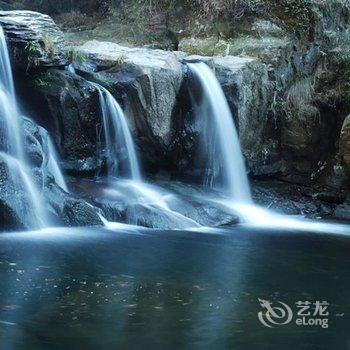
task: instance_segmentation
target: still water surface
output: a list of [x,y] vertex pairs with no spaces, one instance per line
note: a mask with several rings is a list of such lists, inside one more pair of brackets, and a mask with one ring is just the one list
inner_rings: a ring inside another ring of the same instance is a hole
[[[0,349],[138,349],[147,347],[157,349],[350,349],[350,236],[262,230],[242,228],[210,233],[143,230],[138,231],[119,229],[114,232],[105,230],[89,229],[54,230],[43,233],[13,233],[0,235]],[[258,313],[262,310],[258,298],[276,302],[281,301],[289,305],[295,311],[295,301],[326,301],[330,302],[329,328],[297,326],[294,321],[271,329],[263,326],[258,319]]]

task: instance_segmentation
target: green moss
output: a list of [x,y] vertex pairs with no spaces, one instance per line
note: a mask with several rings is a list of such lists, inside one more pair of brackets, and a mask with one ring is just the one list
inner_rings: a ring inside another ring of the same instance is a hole
[[30,41],[26,44],[25,49],[27,51],[28,57],[28,68],[32,65],[37,66],[39,63],[39,59],[41,55],[41,47],[39,43],[39,42],[32,40],[34,41]]
[[266,37],[261,38],[249,37],[248,36],[229,40],[218,40],[214,38],[200,39],[196,38],[186,39],[182,40],[180,44],[180,50],[184,51],[191,54],[207,56],[224,55],[249,55],[255,57],[259,57],[262,51],[265,50],[279,49],[288,45],[288,41],[284,38]]

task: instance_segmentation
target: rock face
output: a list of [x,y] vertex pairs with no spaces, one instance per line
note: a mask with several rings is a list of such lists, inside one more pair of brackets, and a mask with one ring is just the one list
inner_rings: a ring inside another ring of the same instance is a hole
[[58,147],[64,169],[70,173],[97,173],[101,167],[103,162],[101,142],[103,144],[103,126],[98,92],[94,86],[84,79],[65,70],[49,69],[42,72],[38,72],[25,77],[21,77],[18,90],[21,94],[22,100],[26,102],[26,106],[41,124],[49,131]]
[[349,176],[350,174],[350,115],[345,118],[345,119],[342,126],[339,143],[339,150],[343,163],[348,174]]
[[[31,166],[29,176],[33,178],[37,188],[38,194],[42,196],[42,200],[48,213],[49,220],[53,223],[60,226],[70,226],[103,225],[98,215],[99,210],[93,207],[83,200],[66,192],[56,184],[55,179],[49,170],[47,149],[48,135],[45,129],[38,126],[28,118],[24,119],[25,147],[26,153]],[[9,160],[0,154],[0,206],[2,209],[1,214],[2,218],[0,228],[2,230],[7,230],[30,229],[37,228],[37,221],[31,200],[28,194],[28,189],[19,169],[15,161]]]
[[235,119],[241,143],[243,153],[247,161],[247,165],[251,172],[258,175],[269,173],[272,174],[280,170],[281,163],[278,157],[278,144],[270,136],[276,133],[274,123],[269,119],[268,108],[271,95],[271,87],[269,79],[267,66],[252,57],[242,57],[226,56],[224,57],[214,57],[213,62],[214,70],[223,89]]
[[182,54],[158,50],[154,50],[143,48],[133,49],[106,42],[90,41],[78,49],[87,59],[86,63],[76,65],[80,71],[89,72],[87,77],[100,83],[111,90],[122,105],[130,121],[131,128],[138,141],[139,148],[147,150],[145,163],[158,166],[154,160],[158,159],[162,160],[173,136],[173,124],[175,108],[178,101],[178,95],[184,78],[183,67],[179,59]]
[[8,39],[9,47],[12,53],[13,63],[16,68],[27,70],[32,68],[56,66],[63,66],[67,64],[67,58],[66,49],[62,32],[54,22],[51,17],[40,13],[28,11],[0,11],[0,23]]
[[[191,152],[196,146],[195,131],[186,130],[196,128],[183,118],[191,111],[187,78],[186,60],[202,60],[212,65],[227,97],[238,127],[244,152],[251,170],[258,174],[280,171],[281,163],[277,156],[277,142],[267,139],[273,133],[275,125],[270,122],[268,115],[268,105],[271,92],[266,65],[251,57],[237,57],[231,56],[210,58],[206,57],[192,57],[180,52],[176,53],[157,50],[127,48],[111,43],[91,41],[78,49],[87,59],[83,64],[76,64],[79,71],[110,89],[123,106],[130,121],[130,124],[140,149],[146,151],[141,153],[146,169],[154,171],[158,168],[171,168],[175,164],[182,164],[184,169],[193,165],[191,161],[182,158],[194,157]],[[178,150],[180,142],[185,144],[182,150]]]
[[[339,181],[334,181],[338,160],[350,175],[350,119],[346,117],[338,140],[342,123],[349,110],[337,86],[337,75],[340,63],[332,65],[331,56],[346,39],[346,16],[337,10],[317,25],[311,39],[306,42],[290,37],[281,28],[266,22],[254,23],[251,32],[257,36],[241,38],[221,46],[223,56],[191,56],[187,53],[123,47],[113,43],[92,41],[76,49],[84,56],[82,62],[74,62],[79,76],[66,70],[67,60],[62,33],[48,16],[26,11],[0,12],[0,23],[7,36],[17,74],[18,90],[27,107],[38,123],[48,129],[58,147],[66,171],[74,175],[98,174],[104,167],[104,138],[98,91],[88,80],[99,83],[110,90],[126,112],[146,173],[165,173],[168,178],[186,176],[199,177],[201,169],[196,162],[201,122],[195,119],[190,95],[193,82],[185,61],[200,60],[212,66],[228,100],[239,134],[250,174],[254,176],[279,177],[293,182],[307,184],[317,181],[322,184],[343,183],[344,175],[338,171]],[[70,225],[101,224],[97,210],[83,200],[63,192],[45,168],[45,132],[36,124],[26,121],[27,152],[33,166],[33,173],[49,203],[51,215],[61,224]],[[0,205],[4,219],[14,228],[30,227],[30,211],[23,221],[16,208],[19,204],[11,204],[14,188],[3,161],[1,167]],[[220,216],[214,209],[197,203],[185,210],[211,224]],[[158,215],[138,206],[134,220],[155,228],[163,221]],[[119,208],[120,203],[98,204],[110,220],[132,215],[127,207]],[[292,199],[287,209],[294,213],[305,212],[308,203],[299,208],[296,200]],[[322,203],[311,209],[312,214],[321,211]],[[25,204],[25,196],[19,193],[17,198]],[[222,216],[223,224],[232,219]],[[191,40],[192,49],[196,47],[196,40]],[[342,87],[346,88],[348,79],[344,79]],[[29,74],[24,76],[23,70],[27,70]],[[283,194],[273,197],[283,198]]]
[[[184,66],[188,62],[204,62],[211,66],[223,89],[232,113],[239,134],[243,152],[246,159],[250,172],[256,174],[276,173],[281,169],[281,163],[278,151],[278,143],[270,137],[275,133],[276,125],[270,121],[268,112],[271,89],[267,67],[256,59],[251,57],[237,57],[233,56],[217,57],[211,57],[193,55],[183,58]],[[174,139],[170,149],[173,159],[171,163],[175,165],[173,171],[180,170],[186,177],[199,178],[203,175],[204,164],[200,161],[201,155],[201,138],[203,127],[200,115],[196,116],[192,99],[201,92],[194,79],[191,72],[188,70],[183,84],[184,88],[179,98],[179,102],[177,118],[174,122]]]

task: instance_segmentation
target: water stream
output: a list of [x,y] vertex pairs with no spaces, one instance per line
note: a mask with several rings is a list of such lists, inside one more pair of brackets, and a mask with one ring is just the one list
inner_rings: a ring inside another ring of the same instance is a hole
[[137,181],[141,181],[141,173],[135,147],[125,114],[118,103],[109,91],[100,85],[93,83],[93,84],[99,91],[101,108],[103,117],[108,167],[108,175],[114,177],[123,177],[130,178]]
[[[225,194],[235,201],[246,203],[252,203],[249,183],[239,140],[238,135],[229,106],[223,91],[215,75],[206,63],[201,62],[199,63],[188,63],[189,67],[200,84],[203,94],[201,102],[197,111],[198,115],[205,125],[203,135],[203,139],[208,160],[207,173],[203,182],[213,187],[218,187],[222,189]],[[220,174],[216,174],[219,170]]]
[[21,129],[22,121],[18,109],[14,87],[13,77],[6,40],[3,30],[0,26],[0,97],[1,135],[1,140],[3,144],[4,150],[6,152],[17,158],[23,162],[25,162],[23,139],[23,134]]
[[47,150],[46,155],[47,153],[48,157],[47,163],[48,169],[54,177],[57,184],[59,186],[66,192],[69,192],[68,188],[60,167],[58,163],[58,157],[55,146],[54,145],[50,136],[48,134],[47,136]]
[[[47,226],[48,220],[46,211],[43,205],[42,198],[35,184],[32,180],[32,176],[28,168],[22,163],[17,159],[3,152],[0,152],[0,157],[5,163],[7,167],[9,175],[15,186],[25,189],[24,190],[27,198],[29,202],[31,208],[34,212],[36,216],[36,220],[32,220],[32,226],[35,227],[39,226],[40,228]],[[16,212],[22,212],[23,217],[26,215],[25,210],[28,210],[22,202],[16,204],[21,209]]]
[[[171,205],[174,195],[154,185],[150,185],[143,180],[134,142],[128,124],[127,119],[122,109],[111,93],[106,89],[98,84],[92,83],[98,90],[100,97],[100,101],[103,118],[107,158],[108,175],[112,186],[104,191],[107,196],[111,196],[116,192],[122,192],[124,198],[129,204],[134,201],[147,209],[159,211],[166,217],[173,221],[174,225],[179,229],[191,228],[200,226],[197,222],[171,209]],[[114,181],[118,178],[118,182]]]

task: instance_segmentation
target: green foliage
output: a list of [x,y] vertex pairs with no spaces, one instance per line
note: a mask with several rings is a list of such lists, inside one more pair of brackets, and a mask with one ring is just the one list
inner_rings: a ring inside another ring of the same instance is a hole
[[108,8],[111,1],[107,0],[48,0],[17,0],[14,1],[16,8],[20,8],[30,10],[39,11],[44,13],[53,14],[58,14],[72,11],[73,10],[79,10],[84,13],[105,13]]
[[334,69],[340,76],[344,76],[348,79],[350,79],[350,29],[345,30],[326,31],[324,34],[326,43],[326,46],[328,49],[326,53],[328,60],[332,62],[332,65]]
[[28,66],[33,65],[38,65],[40,56],[41,54],[41,47],[39,43],[39,42],[32,40],[34,41],[30,41],[27,43],[25,48],[28,54]]
[[117,65],[121,66],[122,65],[123,65],[126,59],[126,56],[123,54],[122,54],[118,56],[117,61]]
[[45,87],[49,85],[48,82],[45,81],[39,78],[36,78],[38,79],[34,79],[36,80],[34,81],[37,86],[41,87]]
[[36,41],[29,41],[26,45],[26,47],[25,47],[29,54],[34,56],[35,55],[39,53],[40,53],[41,48],[40,44]]
[[48,36],[44,36],[42,40],[43,42],[45,52],[47,52],[50,58],[53,58],[55,54],[56,50],[54,41],[52,37]]
[[84,61],[86,57],[85,57],[84,53],[81,52],[72,47],[69,47],[66,52],[67,58],[70,62],[74,62],[74,61],[78,62],[82,62]]

